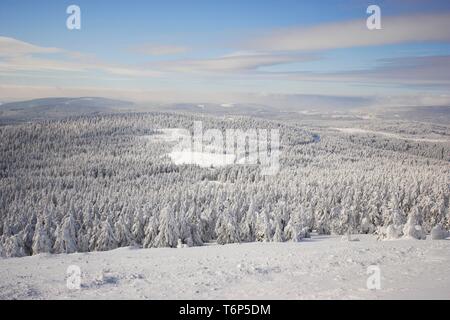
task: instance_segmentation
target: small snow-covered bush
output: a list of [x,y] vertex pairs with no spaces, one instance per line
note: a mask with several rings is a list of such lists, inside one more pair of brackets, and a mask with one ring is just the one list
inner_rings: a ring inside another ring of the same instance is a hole
[[390,225],[386,228],[386,240],[393,240],[398,239],[403,235],[402,230],[400,226]]
[[409,215],[407,223],[404,225],[403,230],[404,237],[407,238],[413,239],[424,240],[426,239],[426,234],[424,230],[422,228],[420,224],[422,217],[420,211],[416,208],[414,208]]
[[181,239],[178,239],[177,245],[176,248],[186,248],[190,247],[189,244],[184,244]]
[[447,238],[448,236],[449,238],[449,232],[442,227],[442,225],[437,225],[431,229],[431,236],[432,240],[442,240]]
[[376,231],[378,241],[379,240],[383,240],[386,236],[386,231],[387,227],[385,226],[379,226]]
[[19,233],[19,234],[10,237],[5,240],[4,245],[4,249],[3,247],[5,257],[22,257],[27,255],[24,249],[23,239],[23,235]]
[[374,229],[374,225],[370,222],[369,218],[366,217],[361,220],[361,232],[365,234],[369,234],[373,233]]
[[403,234],[402,229],[403,229],[403,225],[399,225],[389,224],[391,225],[379,227],[377,231],[378,236],[378,240],[395,240],[401,238]]
[[426,238],[426,234],[420,225],[415,225],[406,223],[403,229],[404,237],[407,238],[421,240],[425,240]]
[[310,231],[309,233],[309,229],[308,227],[304,227],[301,232],[303,238],[308,239],[306,238],[311,238]]

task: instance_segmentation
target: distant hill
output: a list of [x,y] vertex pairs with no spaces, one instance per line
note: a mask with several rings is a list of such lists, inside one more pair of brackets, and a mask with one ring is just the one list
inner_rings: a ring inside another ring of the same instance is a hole
[[275,119],[289,112],[285,112],[268,106],[257,104],[217,104],[210,103],[202,104],[181,103],[177,104],[162,105],[157,107],[151,108],[158,111],[164,111],[188,113],[194,113],[207,114],[219,116],[250,116]]
[[414,121],[426,122],[439,123],[447,125],[450,124],[450,106],[431,106],[427,107],[412,107],[384,108],[380,113],[379,111],[379,116],[384,119],[398,119]]
[[127,101],[118,100],[96,97],[90,97],[70,98],[63,97],[59,98],[46,98],[0,104],[0,124],[10,124],[38,120],[59,119],[67,117],[90,114],[107,113],[122,111],[133,108],[134,103]]

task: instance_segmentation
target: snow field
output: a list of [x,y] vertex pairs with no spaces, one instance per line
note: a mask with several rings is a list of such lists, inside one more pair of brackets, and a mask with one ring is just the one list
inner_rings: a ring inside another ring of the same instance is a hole
[[[358,241],[346,241],[336,236],[314,236],[301,242],[232,244],[223,246],[215,245],[178,249],[163,248],[149,249],[139,249],[128,247],[105,252],[82,253],[54,255],[45,254],[22,258],[0,259],[0,299],[7,299],[450,299],[450,241],[414,240],[378,241],[372,235],[357,235]],[[81,269],[81,290],[69,290],[66,285],[67,268],[73,264]],[[381,290],[367,290],[367,268],[374,265],[379,266],[381,275]]]

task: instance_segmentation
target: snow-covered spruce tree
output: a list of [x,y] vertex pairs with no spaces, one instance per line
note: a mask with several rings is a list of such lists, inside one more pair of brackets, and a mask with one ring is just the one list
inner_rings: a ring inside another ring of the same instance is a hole
[[315,226],[319,234],[329,234],[331,233],[329,220],[331,215],[330,210],[320,205],[318,205],[315,210]]
[[135,239],[136,244],[143,244],[143,243],[145,236],[145,225],[143,215],[141,211],[139,211],[134,217],[133,224],[131,228],[132,237]]
[[22,232],[20,233],[9,237],[4,240],[3,250],[6,257],[22,257],[27,255],[24,248],[24,244],[23,237],[24,239],[24,235]]
[[348,227],[347,234],[349,234],[358,233],[360,228],[361,222],[361,217],[360,210],[361,210],[359,206],[355,206],[351,205],[349,208],[348,217]]
[[[182,245],[189,247],[193,246],[193,241],[191,237],[191,223],[187,217],[188,213],[186,211],[187,210],[187,205],[182,208],[180,212],[178,212],[176,219],[178,223],[179,229],[179,241],[180,239]],[[177,241],[177,246],[178,248],[179,244]]]
[[379,236],[379,239],[392,240],[398,239],[403,236],[404,230],[405,220],[405,216],[404,212],[400,207],[398,194],[396,193],[390,196],[387,206],[382,207],[382,213],[383,221],[384,225],[379,227],[377,232]]
[[359,228],[359,232],[365,234],[371,234],[375,232],[376,228],[375,226],[380,224],[381,219],[378,204],[378,198],[371,198],[367,204],[361,209],[362,211],[360,215],[361,220]]
[[0,236],[0,258],[5,257],[6,255],[4,248],[4,241],[3,236]]
[[89,250],[89,243],[91,236],[91,232],[92,228],[91,227],[91,223],[85,220],[84,220],[78,233],[77,242],[77,247],[79,252],[88,252]]
[[272,241],[272,235],[273,235],[271,222],[269,213],[267,209],[263,208],[259,214],[257,216],[255,230],[256,240],[262,242],[268,242]]
[[314,228],[315,222],[315,218],[314,211],[311,205],[306,205],[308,206],[304,207],[304,228],[307,228],[308,232],[312,230]]
[[201,246],[203,243],[200,232],[200,218],[198,210],[195,206],[191,206],[188,210],[186,214],[185,222],[182,234],[182,240],[188,247],[195,246]]
[[422,219],[422,215],[421,212],[417,206],[413,208],[409,214],[407,223],[404,225],[403,229],[403,233],[404,237],[413,239],[424,240],[426,239],[426,235],[421,226]]
[[136,244],[135,243],[133,236],[131,232],[131,227],[128,218],[126,218],[124,213],[122,213],[117,220],[117,221],[114,225],[115,232],[113,233],[116,235],[116,239],[119,247],[123,247],[128,246]]
[[274,219],[275,219],[275,231],[273,237],[273,241],[276,242],[285,242],[284,227],[281,215],[276,215]]
[[364,214],[364,217],[367,217],[372,225],[372,229],[375,230],[377,225],[381,225],[382,221],[382,217],[380,208],[381,206],[381,201],[380,201],[378,193],[374,193],[368,196],[370,196],[366,208],[368,209],[363,212],[368,214]]
[[332,234],[341,235],[345,234],[348,232],[349,228],[349,210],[339,205],[332,208],[330,212],[330,230]]
[[442,194],[440,194],[437,202],[432,202],[430,198],[427,198],[425,202],[422,207],[422,213],[423,222],[422,226],[425,232],[430,232],[433,227],[437,225],[444,225],[446,218],[446,202],[448,202],[448,197]]
[[92,227],[88,229],[87,237],[89,240],[89,251],[96,251],[98,238],[100,234],[101,225],[101,221],[99,219],[95,218],[92,224]]
[[156,214],[148,218],[147,224],[145,227],[144,234],[144,238],[142,244],[144,248],[156,247],[156,242],[155,242],[158,235],[159,229],[159,221],[157,216]]
[[398,197],[395,193],[390,199],[387,208],[384,209],[383,213],[384,225],[389,225],[391,224],[397,227],[401,227],[404,225],[406,218],[405,220],[405,215],[403,210],[401,209],[399,205]]
[[116,249],[118,247],[118,243],[110,222],[109,217],[103,221],[101,225],[100,232],[97,238],[95,251],[104,251]]
[[240,239],[244,242],[252,242],[256,240],[255,230],[256,228],[256,224],[257,210],[254,201],[251,201],[248,209],[245,213],[243,218],[240,224],[239,223],[240,231]]
[[207,207],[202,210],[200,217],[200,229],[201,239],[203,243],[208,242],[215,238],[215,214],[212,208],[211,207]]
[[285,229],[285,238],[288,240],[295,242],[301,241],[304,237],[304,210],[302,205],[298,209],[294,210],[291,214],[290,219]]
[[176,248],[180,236],[178,224],[176,220],[176,215],[173,209],[172,210],[169,206],[165,206],[162,210],[160,214],[158,234],[154,242],[154,246],[159,247],[169,247]]
[[446,221],[443,224],[444,229],[450,230],[450,205],[447,209],[446,217],[444,221]]
[[48,229],[46,224],[43,218],[39,217],[35,228],[35,232],[33,238],[32,250],[32,254],[46,253],[50,253],[52,248],[52,244],[50,238]]
[[22,235],[22,238],[23,248],[26,254],[27,255],[31,255],[32,251],[33,237],[34,235],[35,221],[37,221],[36,216],[34,213],[32,216],[26,224],[25,228],[20,231]]
[[223,212],[219,214],[216,225],[217,242],[218,244],[239,243],[240,241],[239,232],[239,228],[237,222],[236,213],[234,212],[226,206]]
[[77,248],[76,224],[72,215],[66,216],[61,223],[57,228],[55,232],[55,242],[52,250],[56,253],[73,253],[78,251]]

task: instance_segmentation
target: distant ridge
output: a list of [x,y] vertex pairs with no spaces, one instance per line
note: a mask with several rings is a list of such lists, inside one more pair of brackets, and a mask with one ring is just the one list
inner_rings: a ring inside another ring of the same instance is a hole
[[57,97],[53,98],[46,98],[6,103],[0,105],[0,124],[10,124],[38,120],[58,119],[73,116],[102,113],[108,113],[122,111],[132,108],[135,103],[127,101],[110,99],[99,97],[80,97],[76,98],[62,97]]

